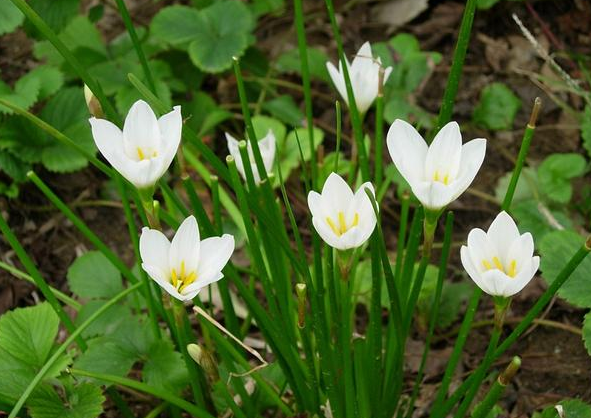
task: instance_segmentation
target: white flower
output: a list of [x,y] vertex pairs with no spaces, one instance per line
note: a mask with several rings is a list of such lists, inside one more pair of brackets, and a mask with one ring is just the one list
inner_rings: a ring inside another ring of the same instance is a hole
[[[276,139],[271,129],[270,128],[266,136],[258,141],[260,151],[266,171],[271,173],[275,157],[276,149]],[[238,170],[245,180],[246,176],[242,159],[239,149],[239,141],[227,133],[225,133],[228,149],[230,154],[235,160],[237,170]],[[258,184],[261,180],[254,156],[251,142],[247,140],[247,150],[255,182]]]
[[[350,65],[347,59],[346,61],[357,108],[361,114],[366,112],[372,104],[378,94],[379,72],[381,65],[381,61],[379,57],[374,59],[372,53],[370,42],[365,42],[361,47]],[[348,98],[342,64],[339,59],[339,67],[338,71],[332,63],[328,62],[326,64],[329,74],[343,99],[348,105]],[[392,70],[392,66],[385,69],[383,83],[385,84]]]
[[171,112],[157,119],[149,104],[139,99],[130,109],[124,123],[123,131],[109,121],[95,118],[90,118],[93,136],[96,144],[100,152],[119,173],[138,188],[142,189],[152,187],[166,171],[174,158],[181,140],[182,120],[180,106],[175,106]]
[[332,172],[324,184],[321,194],[311,190],[308,196],[308,203],[312,216],[312,221],[316,230],[323,240],[332,247],[343,250],[359,247],[371,236],[377,221],[370,199],[367,195],[365,189],[368,188],[374,196],[374,189],[371,183],[365,183],[354,193],[342,177]]
[[219,280],[223,277],[222,270],[230,258],[234,250],[235,243],[233,235],[225,234],[220,237],[211,237],[201,241],[198,226],[195,217],[190,216],[182,222],[171,243],[161,231],[143,227],[140,239],[140,253],[142,261],[142,267],[150,277],[172,296],[182,301],[193,299],[201,289],[210,284]]
[[425,141],[413,126],[404,121],[397,119],[391,126],[387,135],[387,145],[392,159],[398,170],[409,184],[415,196],[426,208],[434,210],[441,209],[459,197],[468,187],[474,179],[483,162],[486,149],[486,139],[475,139],[463,145],[459,125],[455,122],[450,122],[439,131],[429,147]]
[[461,246],[461,260],[464,267],[474,282],[485,292],[494,296],[510,297],[518,292],[528,284],[539,268],[540,258],[532,255],[535,247],[531,233],[520,234],[514,221],[504,210],[494,219],[487,232],[477,228],[471,230],[468,236],[467,246]]

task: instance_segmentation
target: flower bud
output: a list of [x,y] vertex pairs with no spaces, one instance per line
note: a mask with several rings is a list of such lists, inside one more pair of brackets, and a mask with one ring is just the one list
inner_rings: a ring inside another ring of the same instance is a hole
[[193,360],[203,368],[211,382],[215,382],[219,380],[219,374],[217,365],[213,357],[210,352],[205,349],[203,349],[197,344],[187,344],[187,351]]
[[307,288],[306,284],[302,283],[296,283],[296,291],[298,302],[298,327],[302,329],[305,325],[305,321],[306,299],[306,292]]
[[99,118],[103,118],[104,113],[100,104],[98,100],[87,85],[85,83],[84,88],[84,94],[86,103],[89,111],[92,116]]

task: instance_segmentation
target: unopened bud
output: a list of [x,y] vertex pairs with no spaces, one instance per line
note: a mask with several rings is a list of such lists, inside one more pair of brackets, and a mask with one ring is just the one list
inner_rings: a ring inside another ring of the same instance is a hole
[[298,283],[296,286],[296,291],[298,302],[298,327],[302,329],[305,325],[306,298],[307,288],[306,284],[302,283]]
[[504,371],[500,374],[498,380],[501,385],[506,386],[508,385],[518,371],[521,365],[521,360],[519,356],[515,356]]
[[98,100],[87,85],[85,83],[84,88],[84,94],[86,103],[89,111],[91,115],[98,118],[102,118],[104,115],[102,108]]
[[210,352],[206,350],[201,348],[198,344],[187,344],[187,351],[192,359],[205,371],[210,381],[215,382],[219,380],[219,374],[217,365],[213,357]]

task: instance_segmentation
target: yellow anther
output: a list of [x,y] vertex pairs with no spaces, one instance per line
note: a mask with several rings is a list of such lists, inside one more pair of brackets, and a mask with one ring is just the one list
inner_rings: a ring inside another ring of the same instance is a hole
[[339,230],[337,229],[336,225],[335,225],[330,217],[326,217],[326,221],[334,233],[338,236],[340,236]]
[[498,257],[497,258],[496,256],[492,258],[493,263],[496,268],[502,272],[504,272],[504,267],[500,261]]
[[145,156],[141,148],[139,147],[136,148],[139,159],[141,161],[145,159]]
[[158,152],[157,151],[153,151],[152,156],[154,158],[158,156]]
[[486,270],[490,270],[492,267],[489,261],[485,260],[482,260],[482,263],[484,267]]
[[439,179],[439,172],[440,171],[436,170],[433,176],[433,181],[437,181],[438,183]]
[[443,180],[443,184],[446,185],[448,185],[449,181],[449,174],[446,174]]
[[332,218],[326,216],[326,221],[329,226],[334,233],[339,237],[344,234],[350,229],[358,225],[359,221],[359,214],[355,212],[353,221],[350,226],[348,226],[346,220],[344,212],[339,211],[337,217],[338,221],[338,225],[334,222]]
[[513,278],[516,274],[516,260],[512,259],[510,265],[509,270],[507,273],[508,276]]
[[197,280],[197,275],[195,271],[193,271],[187,275],[186,270],[185,261],[183,260],[180,264],[179,274],[175,268],[171,269],[171,283],[181,294],[185,288]]

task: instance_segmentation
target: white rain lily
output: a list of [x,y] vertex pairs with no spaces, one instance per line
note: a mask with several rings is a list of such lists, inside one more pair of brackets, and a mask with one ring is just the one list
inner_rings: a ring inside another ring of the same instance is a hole
[[480,138],[472,140],[463,145],[459,125],[455,122],[449,122],[439,131],[429,147],[425,141],[412,125],[397,118],[391,126],[387,135],[387,145],[392,159],[397,169],[409,184],[415,196],[427,208],[433,210],[441,209],[459,197],[473,181],[483,162],[486,149],[486,139]]
[[[274,162],[276,151],[276,139],[272,130],[269,130],[266,136],[258,141],[258,143],[262,159],[267,173],[271,173]],[[239,141],[229,134],[225,133],[228,148],[230,155],[234,158],[237,169],[243,178],[246,179],[245,170],[239,148]],[[260,183],[261,179],[254,156],[251,142],[247,140],[247,150],[254,179],[257,184]]]
[[311,190],[308,196],[308,205],[312,215],[312,220],[314,227],[323,240],[332,247],[343,250],[359,247],[370,237],[376,225],[377,220],[370,199],[364,190],[368,188],[374,196],[374,189],[371,183],[365,183],[354,193],[342,177],[332,172],[324,184],[321,194]]
[[471,230],[468,236],[467,246],[461,246],[461,260],[465,269],[474,282],[485,292],[494,296],[510,297],[524,288],[531,280],[539,268],[540,258],[533,255],[534,249],[534,243],[531,233],[526,233],[521,235],[514,221],[504,210],[494,219],[487,232],[477,228]]
[[[357,108],[361,114],[366,112],[378,95],[379,72],[381,65],[381,61],[379,57],[374,59],[372,52],[370,42],[365,42],[361,47],[350,65],[347,59],[346,61]],[[326,63],[329,74],[335,86],[345,102],[348,104],[348,98],[342,64],[339,59],[339,70],[330,62]],[[385,83],[392,71],[392,67],[385,68],[383,83]]]
[[142,267],[154,281],[175,298],[184,301],[193,299],[202,288],[221,279],[223,275],[222,270],[232,255],[235,246],[234,237],[228,234],[218,237],[211,237],[201,241],[197,222],[194,216],[188,216],[180,226],[171,243],[161,231],[143,227],[139,246],[142,263]]
[[109,121],[102,119],[90,118],[93,136],[98,149],[108,162],[126,179],[140,189],[148,188],[154,185],[166,171],[174,158],[181,140],[182,120],[180,106],[175,106],[172,112],[168,113],[157,119],[154,113],[148,104],[142,100],[138,100],[131,107],[125,120],[123,131]]

